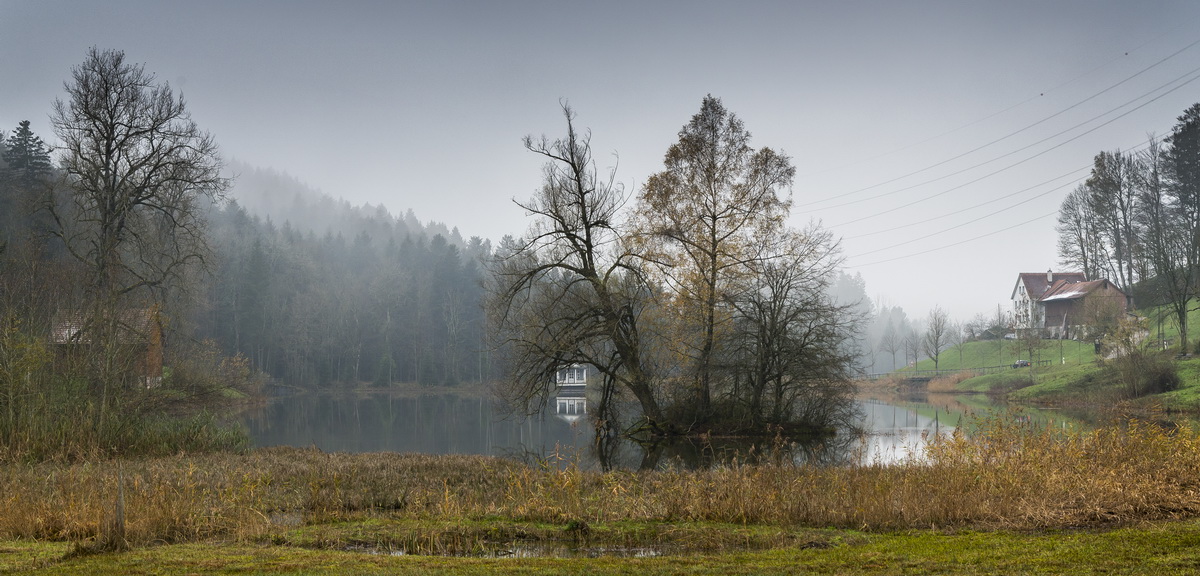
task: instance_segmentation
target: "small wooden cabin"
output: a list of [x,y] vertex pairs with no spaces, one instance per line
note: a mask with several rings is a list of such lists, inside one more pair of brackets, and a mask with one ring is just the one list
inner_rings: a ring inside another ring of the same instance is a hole
[[[142,309],[128,309],[119,313],[117,319],[117,338],[122,346],[128,345],[128,351],[132,356],[133,370],[147,388],[158,387],[162,382],[164,358],[164,338],[163,321],[159,310],[156,306]],[[59,354],[64,358],[85,357],[94,345],[93,334],[97,331],[90,315],[75,313],[61,314],[54,323],[51,334],[51,341],[57,346]]]

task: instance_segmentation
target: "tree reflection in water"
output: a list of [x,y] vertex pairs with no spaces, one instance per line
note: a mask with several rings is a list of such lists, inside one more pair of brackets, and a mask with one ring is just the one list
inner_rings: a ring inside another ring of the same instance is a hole
[[[880,416],[881,406],[857,402],[832,434],[791,438],[736,438],[696,437],[652,444],[639,444],[621,436],[622,427],[615,414],[596,431],[591,415],[563,418],[555,416],[553,403],[544,412],[530,416],[510,412],[482,394],[396,394],[383,392],[294,394],[272,398],[266,405],[242,414],[242,420],[256,446],[284,445],[316,448],[332,452],[404,452],[490,455],[557,465],[575,464],[588,469],[688,469],[745,463],[782,463],[829,466],[868,462],[889,447],[896,433],[908,434],[916,426],[926,426],[916,418],[899,418],[890,430],[885,425],[895,418]],[[910,409],[884,405],[897,411]]]

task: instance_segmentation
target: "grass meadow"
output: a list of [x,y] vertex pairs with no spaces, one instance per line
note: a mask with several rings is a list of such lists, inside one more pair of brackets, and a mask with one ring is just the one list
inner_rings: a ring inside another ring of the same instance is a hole
[[[974,422],[972,435],[958,434],[932,442],[926,454],[894,465],[818,466],[732,463],[707,470],[587,471],[567,460],[526,464],[488,457],[324,453],[314,450],[276,448],[237,453],[65,463],[11,464],[0,467],[0,571],[46,570],[50,573],[124,573],[134,558],[147,574],[168,563],[194,564],[196,572],[241,573],[249,557],[262,573],[338,573],[332,566],[356,566],[362,573],[422,568],[449,573],[492,572],[497,558],[532,571],[592,567],[598,570],[667,571],[705,557],[694,572],[724,566],[733,573],[768,573],[809,562],[835,573],[885,573],[913,561],[921,573],[957,566],[964,547],[997,555],[981,565],[1030,560],[987,548],[1010,545],[1014,555],[1036,546],[1108,546],[1124,530],[1130,558],[1148,554],[1163,542],[1145,534],[1168,533],[1178,541],[1180,563],[1194,557],[1189,547],[1200,542],[1200,433],[1131,421],[1088,431],[1045,429],[1017,418],[995,417]],[[1104,556],[1111,569],[1124,565]],[[864,571],[875,561],[882,571]]]

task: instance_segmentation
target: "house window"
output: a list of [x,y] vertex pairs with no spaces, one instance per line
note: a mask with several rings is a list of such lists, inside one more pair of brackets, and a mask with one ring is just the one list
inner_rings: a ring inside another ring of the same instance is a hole
[[559,371],[557,375],[557,384],[562,385],[577,385],[586,383],[586,368],[579,366],[573,366]]

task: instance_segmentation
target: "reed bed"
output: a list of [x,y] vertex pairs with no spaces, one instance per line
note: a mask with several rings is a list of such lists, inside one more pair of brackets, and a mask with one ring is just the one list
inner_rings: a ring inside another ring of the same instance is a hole
[[574,465],[528,465],[489,457],[380,454],[347,455],[297,449],[264,449],[240,455],[183,456],[70,464],[12,464],[0,467],[0,537],[85,541],[100,538],[112,523],[119,493],[124,499],[124,538],[131,544],[210,539],[277,540],[289,531],[347,520],[407,521],[409,526],[429,525],[433,531],[467,533],[472,523],[501,522],[558,525],[566,533],[619,522],[675,523],[727,523],[782,527],[843,527],[871,530],[926,528],[1031,529],[1110,526],[1141,521],[1200,516],[1200,435],[1189,429],[1172,429],[1136,422],[1089,431],[1048,430],[1013,418],[982,421],[970,435],[959,434],[932,442],[925,456],[897,464],[832,467],[732,463],[705,471],[591,472]]

